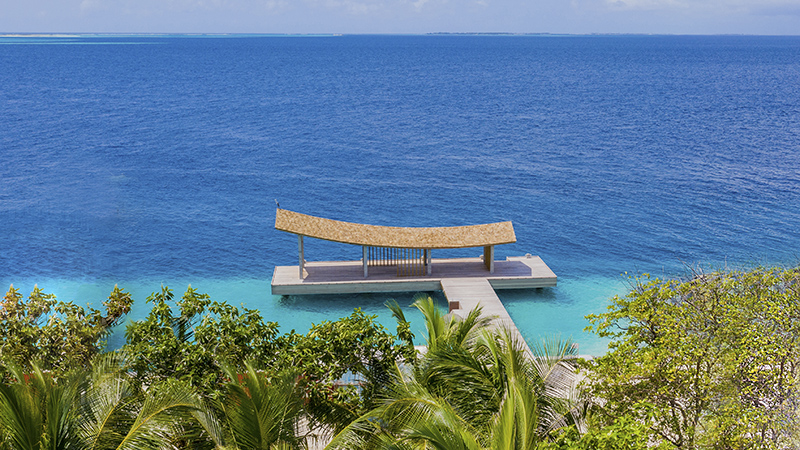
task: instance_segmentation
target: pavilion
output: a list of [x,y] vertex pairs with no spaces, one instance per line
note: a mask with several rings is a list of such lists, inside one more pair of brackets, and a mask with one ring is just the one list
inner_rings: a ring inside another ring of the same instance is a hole
[[[529,254],[507,257],[503,260],[494,261],[494,246],[517,242],[511,221],[467,226],[422,228],[379,226],[339,221],[302,214],[278,208],[276,212],[275,229],[298,235],[299,266],[275,266],[271,286],[273,295],[299,295],[442,291],[447,299],[449,312],[462,318],[479,305],[494,325],[511,328],[523,340],[513,321],[496,293],[495,289],[536,289],[556,286],[557,277],[540,257]],[[304,261],[303,237],[308,237],[361,246],[363,251],[361,261]],[[431,252],[435,249],[472,248],[484,248],[482,257],[441,258],[431,259]]]
[[333,220],[294,212],[278,208],[276,212],[275,229],[298,235],[299,265],[299,278],[304,279],[305,256],[303,238],[308,237],[354,245],[362,246],[362,262],[364,279],[369,277],[369,268],[376,266],[395,266],[397,276],[431,276],[433,267],[431,253],[433,249],[483,248],[483,263],[490,274],[495,273],[494,246],[517,242],[511,221],[477,225],[446,227],[400,227],[371,225]]

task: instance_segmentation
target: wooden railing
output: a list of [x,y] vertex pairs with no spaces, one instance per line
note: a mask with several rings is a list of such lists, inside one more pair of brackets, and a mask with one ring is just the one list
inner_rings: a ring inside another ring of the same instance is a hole
[[397,270],[397,276],[423,276],[428,273],[428,269],[430,250],[417,248],[367,247],[368,266],[374,267],[387,266],[395,266]]

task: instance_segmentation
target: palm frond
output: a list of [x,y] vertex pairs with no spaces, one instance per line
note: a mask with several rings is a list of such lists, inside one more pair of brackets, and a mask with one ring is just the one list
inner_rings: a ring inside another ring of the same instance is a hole
[[225,366],[226,375],[232,380],[226,385],[226,397],[222,405],[225,414],[227,427],[234,445],[241,449],[267,449],[277,445],[298,448],[303,445],[304,436],[298,436],[296,432],[300,420],[303,416],[303,405],[297,382],[297,373],[291,370],[282,372],[270,378],[256,369],[253,364],[248,362],[245,366],[245,373],[241,376],[230,366]]
[[577,358],[577,351],[571,340],[563,340],[556,338],[549,338],[533,344],[532,349],[534,354],[533,361],[536,374],[541,380],[544,389],[542,393],[542,427],[545,432],[569,425],[574,424],[580,429],[585,428],[586,401],[579,386],[582,377],[578,371]]
[[0,434],[11,443],[12,448],[37,450],[43,433],[44,419],[41,413],[38,400],[32,393],[30,387],[25,385],[24,377],[21,372],[16,372],[13,368],[9,371],[16,380],[12,385],[0,384]]
[[186,384],[175,380],[169,380],[161,384],[150,387],[132,425],[116,449],[120,450],[148,448],[159,448],[173,436],[179,434],[181,419],[186,419],[195,411],[202,410],[204,406],[193,389]]
[[448,327],[446,335],[448,342],[453,346],[469,346],[483,329],[487,328],[494,317],[482,315],[482,307],[479,306],[468,312],[466,316],[462,318],[458,316],[453,316],[453,319],[448,323]]
[[110,371],[104,361],[94,368],[91,385],[84,394],[78,425],[79,429],[78,434],[85,449],[94,449],[115,448],[121,443],[127,430],[132,426],[135,420],[135,414],[133,410],[133,390],[128,379]]
[[13,380],[10,384],[0,384],[0,433],[14,448],[27,449],[49,448],[54,450],[71,448],[76,412],[74,408],[79,393],[86,379],[81,372],[66,373],[57,383],[50,374],[43,371],[38,363],[34,363],[24,369],[20,366],[10,365],[6,369]]
[[59,383],[55,383],[52,379],[44,380],[47,384],[47,390],[43,400],[44,412],[46,423],[44,433],[50,449],[59,449],[66,450],[70,448],[74,442],[76,416],[77,416],[75,407],[82,387],[86,382],[86,377],[83,371],[68,373]]
[[395,299],[390,299],[384,304],[391,312],[393,317],[398,321],[403,322],[407,322],[406,318],[402,309]]
[[419,294],[414,297],[412,305],[422,312],[425,319],[427,334],[426,343],[428,351],[436,349],[443,336],[445,335],[447,327],[447,322],[440,310],[435,304],[434,300],[430,296]]

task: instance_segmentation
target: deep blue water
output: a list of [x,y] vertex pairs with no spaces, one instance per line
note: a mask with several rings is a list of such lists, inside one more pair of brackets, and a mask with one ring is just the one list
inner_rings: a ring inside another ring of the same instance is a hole
[[[268,294],[273,266],[296,264],[296,238],[273,229],[276,198],[283,208],[341,220],[400,226],[446,226],[512,220],[518,243],[497,248],[497,256],[539,254],[559,276],[558,288],[500,293],[517,324],[531,340],[542,334],[573,335],[589,353],[602,351],[603,344],[581,334],[584,314],[602,311],[609,297],[626,291],[622,272],[680,276],[688,265],[744,267],[760,264],[797,265],[800,256],[800,37],[684,36],[373,36],[281,37],[80,36],[68,38],[0,38],[0,281],[30,290],[35,283],[67,300],[97,305],[117,282],[133,292],[138,303],[133,318],[146,314],[143,298],[164,282],[182,292],[188,283],[218,299],[261,309],[269,319],[301,329],[314,321],[348,314],[355,306],[382,313],[383,296],[280,298]],[[306,239],[307,260],[359,259],[360,248]],[[478,255],[481,249],[437,252],[434,257]]]

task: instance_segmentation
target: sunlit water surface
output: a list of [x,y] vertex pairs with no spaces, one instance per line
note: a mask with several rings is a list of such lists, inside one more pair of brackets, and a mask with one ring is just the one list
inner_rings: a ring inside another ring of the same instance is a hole
[[[136,302],[128,320],[141,319],[150,310],[144,299],[164,283],[181,295],[189,284],[215,299],[260,310],[266,319],[279,322],[283,331],[306,331],[312,323],[349,315],[356,306],[378,317],[392,331],[395,323],[383,305],[390,296],[408,306],[414,294],[284,297],[269,295],[273,266],[296,264],[296,238],[273,229],[275,198],[284,208],[341,220],[400,226],[448,226],[512,220],[518,243],[497,248],[497,256],[539,254],[560,278],[557,288],[499,292],[517,326],[531,341],[554,335],[576,339],[583,353],[602,354],[606,343],[584,332],[586,314],[604,311],[610,297],[627,292],[625,273],[684,276],[687,266],[711,268],[798,264],[800,230],[800,37],[519,36],[374,36],[286,37],[80,36],[0,39],[0,245],[0,282],[29,292],[35,283],[63,299],[98,307],[116,283],[132,293]],[[359,259],[359,248],[308,239],[305,252],[308,260]],[[478,256],[480,249],[440,252],[434,257]],[[123,326],[109,339],[112,348],[124,343]],[[418,337],[423,327],[420,315],[408,310]]]

